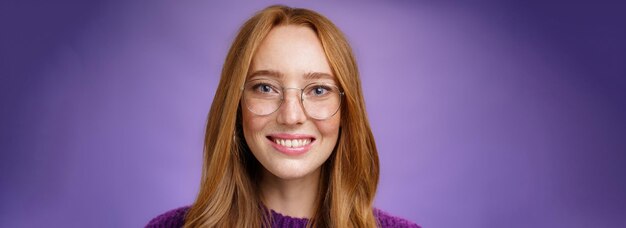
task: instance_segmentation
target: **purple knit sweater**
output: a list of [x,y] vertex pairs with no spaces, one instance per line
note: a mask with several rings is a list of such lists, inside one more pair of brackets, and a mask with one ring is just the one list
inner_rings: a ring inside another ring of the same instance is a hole
[[[184,218],[190,206],[186,206],[177,209],[171,210],[152,219],[146,226],[148,228],[175,228],[182,227],[184,223]],[[374,209],[374,214],[380,227],[387,228],[385,227],[412,228],[419,228],[421,227],[407,220],[393,216],[379,209]],[[305,227],[309,219],[301,218],[295,218],[283,215],[272,210],[270,210],[272,215],[272,227],[277,228],[286,228],[284,227],[295,228]]]

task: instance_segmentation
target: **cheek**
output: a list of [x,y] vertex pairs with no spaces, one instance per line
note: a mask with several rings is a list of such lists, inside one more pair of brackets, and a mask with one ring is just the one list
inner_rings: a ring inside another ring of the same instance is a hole
[[318,129],[322,135],[322,136],[326,137],[337,138],[340,126],[340,117],[338,113],[337,115],[332,118],[325,121],[321,121],[316,124]]
[[253,142],[255,134],[261,132],[265,124],[264,123],[263,119],[253,115],[251,113],[244,111],[242,114],[242,125],[244,136],[247,142]]

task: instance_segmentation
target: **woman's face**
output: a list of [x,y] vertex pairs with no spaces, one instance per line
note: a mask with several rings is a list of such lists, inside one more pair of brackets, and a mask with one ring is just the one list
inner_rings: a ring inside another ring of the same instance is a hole
[[[314,119],[308,116],[300,101],[301,89],[285,89],[283,102],[276,111],[268,115],[258,115],[249,110],[243,100],[241,104],[242,112],[244,137],[250,149],[256,158],[268,172],[281,179],[296,179],[305,177],[316,172],[329,157],[337,143],[340,125],[340,111],[327,119],[323,120]],[[262,42],[252,60],[247,82],[258,80],[276,82],[284,88],[303,88],[309,84],[319,82],[328,84],[337,85],[320,42],[313,30],[306,27],[289,25],[275,27]],[[255,87],[256,91],[272,91],[265,87]]]

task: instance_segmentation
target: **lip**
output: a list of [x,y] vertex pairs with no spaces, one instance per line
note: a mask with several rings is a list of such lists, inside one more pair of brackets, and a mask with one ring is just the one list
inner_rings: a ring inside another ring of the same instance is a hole
[[[291,156],[296,156],[301,155],[309,151],[312,147],[316,140],[314,136],[310,135],[302,134],[287,134],[281,133],[279,134],[271,134],[266,137],[274,149],[284,154]],[[287,139],[291,140],[296,139],[311,139],[311,142],[305,146],[292,148],[283,146],[274,142],[274,138]]]

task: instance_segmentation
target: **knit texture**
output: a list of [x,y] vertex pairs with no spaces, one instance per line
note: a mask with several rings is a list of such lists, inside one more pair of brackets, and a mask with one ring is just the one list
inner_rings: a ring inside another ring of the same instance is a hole
[[[186,206],[169,211],[154,218],[145,226],[148,228],[176,228],[184,226],[184,218],[190,206]],[[389,227],[398,228],[419,228],[421,227],[409,221],[389,214],[381,210],[374,208],[374,215],[380,227],[385,228]],[[280,214],[270,209],[272,216],[272,228],[305,228],[309,219],[301,218],[296,218]]]

